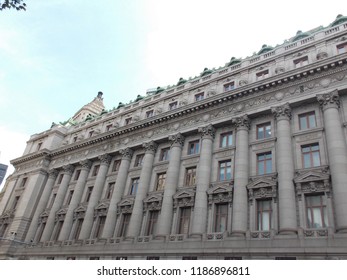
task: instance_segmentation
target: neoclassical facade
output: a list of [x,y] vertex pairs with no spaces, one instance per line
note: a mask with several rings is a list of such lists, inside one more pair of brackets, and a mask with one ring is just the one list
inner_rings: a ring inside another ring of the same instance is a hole
[[217,69],[205,69],[199,76],[187,80],[180,78],[176,86],[160,87],[133,101],[108,111],[104,108],[101,93],[66,122],[52,125],[49,130],[31,136],[23,155],[12,162],[16,170],[7,180],[0,197],[0,259],[15,259],[347,259],[347,120],[347,17],[339,16],[328,26],[299,33],[275,48],[264,45],[258,53],[244,59],[233,58],[224,66]]

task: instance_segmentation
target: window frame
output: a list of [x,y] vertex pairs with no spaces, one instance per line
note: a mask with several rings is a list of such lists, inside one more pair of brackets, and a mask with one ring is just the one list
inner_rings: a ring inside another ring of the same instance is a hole
[[[192,209],[191,207],[180,207],[180,211],[178,221],[178,226],[177,233],[180,234],[189,234],[190,230],[191,215]],[[186,228],[185,222],[188,221],[187,224],[188,224]]]
[[92,173],[92,177],[96,177],[98,174],[100,168],[100,164],[98,164],[94,166],[93,169]]
[[160,191],[164,190],[165,186],[166,178],[167,173],[165,172],[161,172],[163,173],[159,173],[157,174],[156,183],[156,191]]
[[113,192],[115,184],[115,182],[109,182],[107,186],[107,187],[105,195],[105,199],[111,199]]
[[169,111],[173,110],[178,108],[178,101],[174,101],[174,102],[169,103]]
[[149,118],[154,116],[154,110],[153,109],[151,110],[146,111],[146,118]]
[[200,92],[202,93],[198,93],[194,95],[194,100],[195,102],[200,101],[205,99],[204,96],[204,92]]
[[[233,146],[233,132],[231,131],[223,133],[220,134],[220,143],[219,147],[221,148],[225,148]],[[223,145],[224,139],[226,139],[225,144],[226,145]],[[229,143],[230,142],[232,143]]]
[[[271,122],[265,122],[256,125],[256,139],[259,140],[268,139],[272,137],[272,127]],[[263,135],[261,138],[260,132],[261,134],[260,129],[263,129]],[[268,129],[269,126],[269,131]]]
[[156,234],[157,230],[158,221],[159,215],[159,210],[152,210],[154,211],[149,211],[148,216],[148,218],[146,230],[146,236],[152,235]]
[[[256,226],[258,231],[270,231],[272,228],[272,220],[273,214],[272,203],[272,199],[260,199],[256,200],[257,207],[256,208]],[[265,229],[264,226],[264,220],[266,217],[262,214],[267,213],[269,214],[268,218],[268,222],[269,228]],[[264,205],[262,205],[266,202],[269,202],[269,209],[264,209]]]
[[[309,144],[301,145],[301,152],[302,164],[302,168],[310,168],[322,166],[321,165],[320,148],[319,143],[313,143]],[[305,161],[305,156],[308,155],[309,155],[309,166],[306,166]],[[315,165],[315,154],[318,154],[317,160],[318,158],[319,164],[317,165]],[[305,148],[309,148],[311,150],[307,151],[304,151]],[[314,150],[311,149],[315,147],[318,147],[318,149]]]
[[132,117],[127,117],[129,118],[125,118],[124,124],[127,125],[131,124],[132,122]]
[[134,167],[141,167],[143,165],[144,155],[146,154],[140,153],[142,154],[137,154],[135,158]]
[[160,152],[159,161],[168,161],[170,158],[170,147],[165,147],[167,148],[162,148]]
[[188,144],[188,150],[187,154],[189,155],[193,155],[201,153],[200,152],[200,140],[193,140],[195,141],[190,141]]
[[127,231],[129,226],[131,215],[131,213],[123,213],[122,216],[121,226],[120,227],[118,237],[126,237]]
[[[317,123],[315,111],[312,111],[304,113],[298,115],[299,121],[299,130],[305,130],[315,128],[317,127]],[[306,127],[302,127],[302,120],[306,122]],[[311,124],[311,120],[310,117],[313,116],[314,124]]]
[[[227,181],[231,180],[233,176],[232,175],[232,164],[231,159],[226,160],[220,161],[218,163],[218,181]],[[221,172],[223,169],[224,170],[223,177]],[[229,174],[230,174],[230,178],[228,178],[228,175]],[[225,166],[221,166],[224,164],[226,164]],[[228,169],[231,171],[228,173]],[[229,164],[231,165],[228,165]]]
[[[267,151],[269,152],[265,152],[259,153],[256,155],[257,159],[257,175],[264,175],[272,173],[273,166],[272,161],[273,157],[272,157],[272,151]],[[260,164],[263,164],[263,168],[262,166],[264,172],[262,173],[260,173]],[[270,166],[268,167],[267,163],[270,162]],[[267,158],[268,154],[269,156],[270,154],[271,158]],[[264,156],[264,159],[261,159],[259,158],[263,156]],[[267,169],[270,168],[270,170]]]
[[[214,232],[222,232],[227,231],[228,223],[228,203],[217,203],[216,205],[215,203],[214,216],[214,221],[213,226]],[[224,226],[224,230],[217,230],[220,229],[222,226],[223,222],[222,221],[224,217],[225,222]],[[225,207],[225,213],[222,213],[221,208],[221,207]]]
[[342,54],[347,52],[347,43],[344,43],[340,44],[336,46],[337,52],[337,54]]
[[90,200],[90,198],[92,194],[93,190],[93,186],[88,186],[90,187],[87,187],[85,198],[86,199],[84,200],[87,204]]
[[[329,220],[328,216],[326,198],[324,194],[311,194],[309,195],[305,195],[305,206],[306,224],[307,228],[314,229],[320,229],[327,228],[329,225]],[[319,209],[321,225],[322,226],[318,227],[312,226],[317,223],[315,223],[315,215],[313,211],[315,209]],[[308,198],[312,198],[313,197],[319,197],[320,199],[320,204],[318,205],[308,205]],[[311,223],[309,220],[309,216],[312,218],[311,219]],[[309,214],[309,210],[310,212],[310,216]]]
[[196,184],[197,167],[195,166],[193,167],[187,167],[185,170],[185,176],[184,181],[185,187],[189,187],[197,185]]
[[309,64],[308,57],[309,56],[305,56],[294,60],[293,61],[295,68],[299,68],[305,66]]
[[257,81],[265,79],[269,77],[269,70],[267,69],[256,73],[256,79]]
[[120,167],[121,161],[122,160],[117,159],[113,161],[112,170],[112,172],[118,172]]
[[235,82],[233,81],[231,82],[229,82],[223,85],[223,88],[224,92],[230,91],[235,89]]
[[129,195],[135,195],[137,194],[140,178],[138,177],[134,177],[136,178],[132,178],[131,181],[130,189],[129,191]]

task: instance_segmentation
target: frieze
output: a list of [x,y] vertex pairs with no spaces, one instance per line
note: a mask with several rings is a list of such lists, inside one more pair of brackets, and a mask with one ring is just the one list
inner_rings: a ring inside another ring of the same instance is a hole
[[262,150],[263,149],[274,148],[275,146],[275,142],[273,141],[264,143],[256,144],[252,144],[252,151]]
[[322,135],[322,133],[321,132],[317,132],[315,133],[310,133],[305,135],[301,135],[297,137],[296,138],[296,142],[303,142],[316,139],[320,139]]
[[234,156],[234,151],[232,150],[228,150],[226,151],[221,151],[215,152],[215,158],[217,159],[226,158],[230,157],[229,158]]

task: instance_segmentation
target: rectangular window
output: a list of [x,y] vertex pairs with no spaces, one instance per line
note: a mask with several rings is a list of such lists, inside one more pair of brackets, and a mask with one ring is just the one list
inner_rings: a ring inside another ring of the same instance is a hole
[[88,187],[87,190],[86,197],[85,198],[85,202],[89,202],[93,189],[92,185],[91,187]]
[[178,108],[178,102],[176,101],[169,104],[169,110],[173,110],[177,108]]
[[156,234],[157,228],[157,224],[159,213],[159,211],[150,211],[149,214],[148,223],[146,233],[146,235],[149,235]]
[[74,233],[72,237],[73,240],[77,240],[79,237],[79,236],[82,226],[84,219],[78,219],[76,222],[76,227]]
[[317,143],[313,143],[315,144],[305,145],[301,147],[302,153],[302,158],[303,168],[308,168],[320,166],[320,157],[319,144]]
[[232,132],[226,132],[228,133],[224,133],[220,135],[220,146],[221,148],[228,147],[233,145],[233,139],[232,135],[233,136]]
[[170,148],[163,148],[160,153],[160,156],[159,161],[165,161],[169,160],[169,158]]
[[345,43],[346,44],[342,44],[337,46],[337,50],[338,54],[342,54],[347,52],[347,44]]
[[271,123],[265,123],[257,125],[257,138],[258,140],[263,139],[270,138],[271,136]]
[[75,174],[74,179],[76,182],[78,180],[81,172],[81,169],[77,169],[79,170],[76,170]]
[[100,216],[98,219],[98,221],[96,229],[94,236],[94,238],[100,238],[105,224],[106,218],[106,216]]
[[195,95],[195,101],[199,101],[204,99],[204,93],[199,93]]
[[132,120],[132,118],[130,117],[128,118],[126,118],[125,121],[125,125],[131,124]]
[[121,160],[114,160],[112,168],[112,172],[116,172],[119,171],[119,167],[120,167]]
[[146,118],[149,118],[154,116],[154,110],[149,110],[151,111],[147,111],[146,114]]
[[40,242],[42,235],[46,226],[46,223],[42,223],[39,227],[39,229],[36,237],[36,241],[39,242]]
[[69,205],[73,196],[74,190],[70,190],[68,193],[68,194],[65,205]]
[[93,178],[95,175],[96,177],[98,173],[100,168],[100,165],[95,165],[93,170],[92,174]]
[[24,177],[21,182],[21,186],[22,188],[25,187],[26,183],[27,183],[27,179],[29,178],[25,177]]
[[64,174],[60,174],[58,178],[57,183],[58,185],[61,184]]
[[272,172],[272,153],[270,152],[265,153],[257,154],[257,174],[260,175],[268,174]]
[[58,221],[56,225],[56,228],[52,239],[53,241],[57,241],[59,237],[63,224],[63,221]]
[[108,184],[105,196],[105,199],[111,199],[111,198],[115,184],[115,182],[112,182]]
[[268,231],[271,229],[272,209],[271,200],[257,200],[257,230],[260,231]]
[[144,157],[144,154],[140,154],[136,156],[135,160],[134,167],[137,167],[142,166]]
[[196,182],[196,167],[191,167],[186,169],[185,180],[185,186],[194,186]]
[[157,174],[157,178],[156,191],[159,191],[164,190],[166,178],[166,173],[159,173],[161,174]]
[[178,230],[178,234],[187,234],[189,233],[189,229],[191,213],[191,209],[190,207],[186,207],[184,208],[180,208],[179,225]]
[[49,204],[48,208],[52,208],[53,205],[57,194],[55,192],[52,196],[51,200]]
[[316,126],[316,121],[315,112],[313,111],[314,112],[310,112],[302,114],[299,115],[299,126],[300,130],[308,129],[317,127]]
[[228,205],[226,204],[216,204],[215,206],[214,225],[214,232],[223,232],[227,230],[228,211]]
[[15,210],[18,204],[20,197],[21,196],[15,196],[14,200],[12,204],[12,209]]
[[39,151],[40,150],[42,146],[42,142],[38,143],[37,147],[37,151]]
[[328,222],[325,197],[324,195],[311,195],[305,197],[306,204],[307,222],[307,227],[310,228],[324,228],[328,226]]
[[231,180],[232,176],[231,167],[231,160],[225,160],[227,161],[223,161],[219,162],[219,181]]
[[188,143],[188,155],[197,154],[199,153],[199,145],[200,141],[198,140],[194,141],[192,141]]
[[130,196],[131,195],[135,195],[137,193],[139,182],[139,178],[133,178],[131,184]]
[[270,71],[267,70],[263,71],[256,73],[256,76],[257,80],[261,80],[266,78],[269,77],[269,72]]
[[235,89],[235,85],[234,82],[229,83],[224,85],[224,90],[225,92],[228,91]]
[[301,58],[300,58],[293,61],[296,69],[297,68],[307,65],[308,65],[308,57],[306,56]]
[[129,213],[125,213],[127,214],[123,214],[122,218],[122,222],[119,234],[119,237],[125,237],[127,233],[128,226],[130,221],[131,214]]

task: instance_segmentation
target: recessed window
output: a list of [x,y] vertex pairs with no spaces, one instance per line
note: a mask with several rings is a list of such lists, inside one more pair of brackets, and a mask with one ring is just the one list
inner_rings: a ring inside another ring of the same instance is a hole
[[228,133],[224,133],[220,135],[220,146],[221,148],[228,147],[232,146],[233,144],[233,139],[232,135],[233,136],[232,132],[226,132]]
[[219,181],[230,180],[231,180],[232,176],[231,169],[231,160],[225,160],[227,161],[223,161],[219,162]]
[[302,158],[303,168],[308,168],[320,166],[320,154],[319,145],[318,143],[314,143],[316,144],[305,145],[301,147],[302,154]]
[[204,99],[204,93],[199,93],[195,95],[195,101],[199,101]]
[[57,194],[55,192],[52,196],[52,197],[49,204],[48,208],[52,208],[53,205]]
[[40,150],[42,146],[42,142],[38,143],[37,147],[37,151],[39,151]]
[[258,140],[263,139],[270,138],[271,136],[271,123],[265,123],[257,125],[257,138]]
[[94,235],[94,238],[100,238],[105,224],[106,218],[106,216],[99,216],[97,223],[96,228]]
[[343,44],[337,46],[337,50],[338,54],[342,54],[347,52],[347,43]]
[[121,227],[119,232],[118,237],[125,237],[127,233],[128,226],[130,221],[131,214],[130,213],[126,213],[122,215],[122,220]]
[[257,173],[258,175],[262,175],[267,174],[272,172],[272,153],[270,152],[265,153],[257,154]]
[[162,149],[161,150],[159,160],[160,161],[165,161],[169,160],[170,148],[164,148]]
[[76,225],[72,238],[72,240],[77,240],[79,237],[79,235],[81,231],[82,226],[84,219],[82,218],[78,219],[77,218]]
[[92,176],[97,176],[98,173],[100,168],[100,165],[95,165],[93,169]]
[[140,154],[136,156],[135,160],[134,167],[137,167],[142,166],[144,158],[144,154]]
[[100,260],[100,257],[89,257],[89,260]]
[[18,204],[20,197],[21,196],[15,196],[15,197],[12,204],[12,209],[14,209],[15,210]]
[[21,186],[22,188],[25,187],[26,184],[28,179],[27,177],[24,177],[21,182]]
[[166,173],[159,173],[161,174],[157,174],[157,179],[156,190],[159,191],[164,190],[166,178]]
[[57,183],[58,185],[61,184],[62,180],[64,175],[62,174],[60,174],[58,178]]
[[188,234],[189,232],[190,221],[191,215],[191,208],[189,207],[183,207],[185,208],[180,208],[179,225],[178,230],[178,234]]
[[114,160],[112,168],[112,172],[116,172],[119,171],[119,167],[120,167],[121,160]]
[[271,228],[272,211],[271,200],[267,200],[269,199],[265,200],[257,200],[257,230],[262,231],[269,231]]
[[68,193],[68,194],[65,205],[69,205],[73,196],[74,190],[70,190]]
[[139,178],[133,178],[131,182],[130,196],[131,195],[135,195],[137,193],[139,182]]
[[55,231],[52,238],[53,241],[57,241],[59,237],[63,224],[64,221],[61,221],[61,220],[57,222],[56,226]]
[[105,199],[111,199],[111,198],[115,184],[115,182],[112,182],[108,184],[105,196]]
[[128,118],[126,118],[125,121],[125,125],[127,125],[131,123],[132,122],[132,118],[130,117]]
[[228,204],[224,203],[225,204],[216,204],[215,206],[214,225],[214,232],[223,232],[227,230],[228,211]]
[[149,110],[151,111],[147,111],[146,114],[146,118],[149,118],[154,116],[154,110]]
[[75,174],[74,179],[76,182],[78,180],[81,172],[81,169],[77,169],[79,170],[76,170]]
[[235,89],[235,85],[234,82],[229,83],[224,85],[224,90],[225,92],[228,91]]
[[169,103],[169,110],[173,110],[177,108],[178,108],[178,103],[176,100],[175,102]]
[[307,65],[308,65],[308,57],[306,56],[301,58],[300,58],[293,61],[296,69],[297,68]]
[[159,213],[159,211],[151,211],[149,212],[148,223],[146,233],[146,235],[151,235],[156,234],[157,230],[157,224]]
[[323,195],[307,195],[309,196],[305,196],[306,205],[307,221],[307,227],[310,228],[324,228],[328,226],[328,221],[325,196]]
[[85,198],[85,202],[89,202],[90,198],[92,194],[93,188],[93,186],[91,186],[87,188],[86,197]]
[[196,167],[189,167],[191,168],[186,168],[185,179],[185,186],[194,186],[196,183]]
[[300,130],[308,129],[317,127],[316,126],[316,121],[315,112],[313,111],[314,112],[310,112],[302,114],[299,115],[299,124]]
[[192,141],[188,143],[188,155],[198,154],[199,152],[199,147],[200,141],[198,140],[194,141]]
[[269,71],[267,70],[266,70],[256,73],[256,76],[257,80],[261,80],[269,77]]

